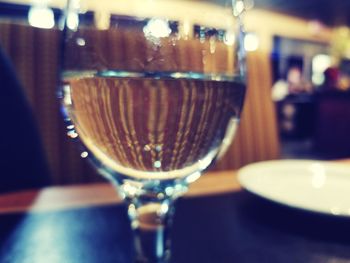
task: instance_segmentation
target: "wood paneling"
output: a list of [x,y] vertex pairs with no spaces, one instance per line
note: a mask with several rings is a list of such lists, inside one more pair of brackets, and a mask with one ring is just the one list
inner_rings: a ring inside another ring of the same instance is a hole
[[81,160],[79,152],[76,146],[65,136],[66,130],[60,112],[60,106],[57,97],[57,78],[60,37],[60,32],[56,30],[47,30],[39,29],[18,24],[13,24],[2,22],[0,25],[0,44],[12,60],[16,69],[37,119],[38,124],[44,144],[49,164],[51,169],[52,181],[55,184],[62,184],[94,181],[101,180],[94,170],[89,166],[85,160]]
[[[84,207],[116,204],[120,204],[123,200],[117,195],[116,191],[111,184],[103,183],[96,183],[98,184],[85,185],[50,187],[45,188],[41,190],[33,190],[4,194],[0,196],[0,214],[22,212],[28,211],[33,212],[56,211],[70,209],[75,209]],[[230,193],[240,191],[241,187],[238,181],[236,171],[224,171],[222,172],[209,173],[209,176],[204,176],[192,184],[185,196],[185,198],[209,196]]]
[[240,125],[235,139],[225,156],[218,162],[214,168],[215,170],[236,169],[246,164],[259,161],[277,159],[280,153],[276,122],[276,115],[273,103],[271,97],[271,88],[272,84],[270,59],[268,54],[257,52],[251,52],[248,56],[248,84],[246,98]]

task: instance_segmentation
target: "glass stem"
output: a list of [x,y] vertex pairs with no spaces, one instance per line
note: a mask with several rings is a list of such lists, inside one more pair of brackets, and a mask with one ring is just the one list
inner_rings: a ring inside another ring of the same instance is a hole
[[174,210],[173,201],[169,199],[153,201],[145,201],[139,198],[133,200],[129,200],[128,213],[131,220],[131,224],[134,234],[134,242],[136,255],[135,256],[135,262],[140,263],[166,263],[170,262],[170,230],[172,223],[173,212]]

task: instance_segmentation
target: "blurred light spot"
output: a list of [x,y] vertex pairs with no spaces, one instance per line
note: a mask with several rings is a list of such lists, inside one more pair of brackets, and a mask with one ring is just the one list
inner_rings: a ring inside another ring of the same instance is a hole
[[143,29],[145,36],[157,38],[167,37],[171,34],[171,30],[169,26],[168,21],[164,19],[154,18],[155,19],[151,19]]
[[324,76],[324,71],[331,66],[331,59],[329,55],[321,54],[317,54],[312,60],[312,80],[313,84],[317,85],[321,85],[323,84],[325,79]]
[[162,145],[156,145],[155,149],[158,153],[159,152],[162,150]]
[[290,120],[284,120],[281,124],[281,128],[286,131],[292,131],[295,127],[294,122]]
[[103,11],[95,11],[95,24],[98,29],[102,30],[106,30],[110,27],[111,17],[111,13],[104,9]]
[[[206,50],[202,50],[202,61],[203,65],[206,65],[207,61],[207,54]],[[204,41],[203,42],[204,44]]]
[[175,72],[170,74],[172,76],[170,77],[177,78],[181,78],[186,76],[188,75],[180,72]]
[[28,21],[31,26],[40,28],[49,29],[54,27],[55,26],[54,15],[53,11],[51,8],[44,6],[32,6],[29,11],[28,16]]
[[201,175],[201,174],[200,172],[196,172],[192,174],[187,177],[186,181],[189,183],[191,183],[197,180]]
[[188,189],[186,187],[180,184],[176,184],[178,185],[175,185],[174,191],[179,193],[182,192],[186,191]]
[[171,196],[172,196],[174,192],[174,188],[172,187],[166,187],[165,190],[166,195]]
[[164,199],[164,194],[162,193],[158,193],[157,196],[158,199]]
[[162,166],[161,161],[158,160],[154,162],[154,167],[156,168],[160,168]]
[[186,37],[188,37],[190,33],[190,29],[191,25],[189,21],[184,21],[183,26],[183,32]]
[[69,12],[67,16],[67,19],[66,24],[69,29],[73,30],[77,30],[79,23],[79,18],[78,13],[74,12]]
[[[128,213],[131,219],[132,218],[136,218],[137,214],[137,210],[135,205],[134,204],[130,204],[128,207]],[[137,227],[138,225],[138,221],[136,220],[132,220],[132,227]]]
[[85,46],[86,42],[85,43],[85,39],[81,38],[77,38],[76,41],[77,45],[80,46]]
[[67,134],[70,138],[74,138],[73,139],[78,137],[78,134],[74,131],[68,131]]
[[76,127],[73,125],[68,125],[66,128],[69,130],[74,129]]
[[63,100],[66,105],[70,105],[72,104],[71,95],[70,86],[68,85],[64,85],[63,88],[64,99]]
[[291,118],[295,115],[296,111],[296,108],[294,104],[288,103],[283,106],[282,111],[285,116],[289,118]]
[[136,194],[138,191],[138,189],[132,185],[131,185],[127,183],[121,186],[121,187],[123,191],[127,193],[128,196],[132,196],[136,195]]
[[216,49],[216,38],[215,36],[211,36],[209,41],[210,49],[210,53],[213,54],[215,53]]
[[81,153],[81,157],[84,158],[88,157],[88,152],[85,151]]
[[235,42],[235,36],[234,32],[230,31],[227,31],[224,36],[224,42],[225,44],[230,46],[234,44]]
[[339,215],[340,214],[340,210],[339,207],[332,207],[331,209],[331,213],[334,215]]
[[143,150],[147,152],[151,151],[151,148],[148,144],[144,146]]
[[166,204],[161,204],[160,211],[161,214],[166,214],[168,212],[169,208],[170,207]]
[[258,36],[254,33],[247,33],[244,38],[244,47],[246,51],[256,51],[258,49],[259,45],[259,40]]
[[238,16],[244,11],[245,7],[244,2],[240,0],[236,2],[234,6],[233,13],[236,16]]

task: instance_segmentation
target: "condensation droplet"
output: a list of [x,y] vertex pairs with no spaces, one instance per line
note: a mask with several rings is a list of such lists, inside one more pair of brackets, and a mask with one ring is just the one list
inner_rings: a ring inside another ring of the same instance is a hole
[[66,133],[68,134],[67,135],[71,138],[77,138],[78,137],[78,133],[77,133],[74,131],[70,131]]
[[73,125],[68,125],[66,128],[69,130],[74,129],[76,127]]
[[81,153],[81,157],[84,158],[88,157],[88,153],[89,152],[85,151]]

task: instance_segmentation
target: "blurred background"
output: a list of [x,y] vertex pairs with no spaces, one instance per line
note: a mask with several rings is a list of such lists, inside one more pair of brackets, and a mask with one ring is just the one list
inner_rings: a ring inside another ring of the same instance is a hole
[[[248,91],[241,124],[236,139],[224,157],[211,168],[215,170],[236,169],[246,164],[259,161],[285,158],[334,159],[350,157],[350,12],[350,2],[341,0],[332,1],[318,0],[296,0],[292,1],[274,0],[236,1],[236,8],[248,10],[244,15],[246,33],[244,46],[248,53],[247,61],[249,69],[248,84]],[[0,1],[0,46],[13,65],[24,91],[25,99],[30,106],[27,110],[33,117],[40,138],[36,144],[42,150],[47,168],[44,173],[49,177],[48,184],[66,184],[96,182],[102,180],[84,159],[85,155],[76,145],[69,140],[69,134],[62,120],[59,103],[56,96],[57,74],[59,65],[61,32],[59,28],[62,11],[65,1],[59,0],[44,1],[26,0]],[[217,30],[213,31],[195,24],[185,24],[180,27],[179,21],[171,21],[171,30],[185,30],[187,35],[203,34],[214,39],[225,36],[230,46],[229,32]],[[17,131],[13,130],[2,137],[12,142],[11,149],[22,153],[23,171],[26,171],[25,162],[32,162],[32,154],[22,151],[23,144],[15,143],[16,139],[27,132],[25,127]],[[88,10],[78,16],[69,18],[69,23],[84,23],[88,26],[96,23],[103,27],[103,19]],[[128,26],[128,17],[124,17],[121,26]],[[0,144],[3,160],[8,155]],[[5,107],[1,114],[12,117],[11,112],[7,112]],[[12,130],[2,121],[3,130]],[[29,171],[24,177],[36,177]],[[7,101],[6,93],[2,93],[1,99]],[[139,24],[146,27],[147,18]],[[1,176],[7,173],[5,168]]]

